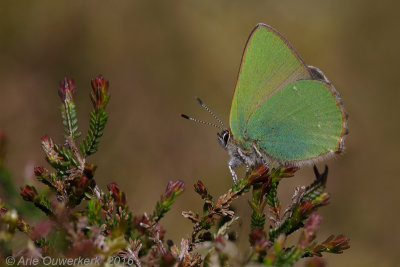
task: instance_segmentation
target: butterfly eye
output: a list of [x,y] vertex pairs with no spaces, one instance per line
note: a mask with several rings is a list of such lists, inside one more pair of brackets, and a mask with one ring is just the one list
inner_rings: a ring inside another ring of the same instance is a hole
[[229,141],[230,135],[229,131],[227,130],[225,130],[221,133],[217,133],[218,140],[220,144],[223,148],[226,148]]
[[230,137],[229,131],[225,130],[223,134],[223,139],[226,146],[228,142]]

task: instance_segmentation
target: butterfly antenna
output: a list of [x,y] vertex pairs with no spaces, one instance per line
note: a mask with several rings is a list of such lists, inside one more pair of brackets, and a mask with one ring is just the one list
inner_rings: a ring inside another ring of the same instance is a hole
[[194,118],[186,115],[184,114],[180,114],[181,117],[192,121],[206,125],[215,127],[219,129],[223,130],[225,129],[215,124],[208,122],[207,122],[200,120]]
[[225,125],[223,123],[209,108],[199,99],[201,98],[196,97],[196,99],[202,107],[208,111],[223,127],[225,129],[226,129]]

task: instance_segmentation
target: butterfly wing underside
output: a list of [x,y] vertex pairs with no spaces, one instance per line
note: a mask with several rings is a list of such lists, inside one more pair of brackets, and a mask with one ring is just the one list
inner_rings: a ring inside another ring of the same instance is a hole
[[288,163],[296,165],[300,165],[304,162],[313,160],[323,156],[328,155],[341,150],[343,131],[343,126],[345,118],[342,114],[339,106],[329,84],[322,81],[314,80],[302,80],[293,83],[284,88],[273,95],[258,108],[251,117],[246,128],[247,136],[270,158],[283,164]]
[[248,40],[243,54],[237,82],[232,102],[230,114],[230,125],[232,133],[237,140],[242,141],[246,136],[245,132],[247,124],[251,116],[265,100],[276,91],[278,91],[296,80],[311,79],[310,73],[307,67],[285,39],[274,29],[264,24],[258,24],[251,34]]
[[341,150],[346,129],[346,116],[337,93],[327,81],[313,80],[310,70],[286,40],[275,29],[260,23],[253,31],[249,38],[244,51],[238,78],[232,102],[230,117],[230,125],[233,137],[247,149],[253,142],[264,154],[281,163],[299,163],[317,158],[323,155]]

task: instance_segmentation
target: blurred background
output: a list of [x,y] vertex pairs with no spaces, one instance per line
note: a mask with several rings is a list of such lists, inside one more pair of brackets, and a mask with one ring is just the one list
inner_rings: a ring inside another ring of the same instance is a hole
[[[6,163],[12,172],[18,186],[32,179],[32,166],[46,164],[40,145],[40,137],[47,133],[60,144],[64,141],[59,109],[58,82],[65,76],[73,77],[78,88],[76,99],[81,130],[86,133],[91,105],[89,97],[90,79],[102,73],[110,82],[111,100],[108,107],[110,118],[97,154],[90,159],[99,166],[95,177],[102,188],[112,181],[117,182],[127,194],[129,205],[136,213],[151,212],[169,180],[182,179],[188,189],[177,201],[162,223],[167,230],[167,237],[177,241],[191,233],[191,224],[179,214],[183,210],[201,211],[202,203],[191,187],[200,178],[215,197],[223,193],[233,184],[227,167],[228,155],[217,143],[215,129],[182,120],[178,115],[182,112],[209,121],[214,121],[194,100],[198,95],[227,125],[231,100],[244,44],[254,26],[260,22],[274,26],[288,39],[307,63],[321,68],[339,91],[349,115],[349,134],[344,155],[329,161],[328,191],[331,195],[331,204],[321,209],[323,221],[318,237],[321,242],[331,233],[343,233],[351,239],[351,248],[342,255],[327,255],[328,266],[400,266],[399,202],[400,177],[396,168],[399,158],[399,108],[398,69],[400,40],[398,2],[363,0],[234,1],[230,0],[208,1],[2,1],[0,11],[0,127],[8,137]],[[311,183],[314,177],[311,167],[304,167],[295,177],[282,182],[280,188],[281,199],[289,199],[296,185]],[[244,230],[249,228],[250,213],[245,196],[235,204]],[[247,242],[246,231],[241,242]]]

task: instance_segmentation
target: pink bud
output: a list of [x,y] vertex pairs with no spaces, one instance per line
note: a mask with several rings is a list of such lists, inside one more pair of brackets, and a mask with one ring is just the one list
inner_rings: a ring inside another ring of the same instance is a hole
[[37,191],[36,191],[35,187],[27,185],[23,187],[20,187],[21,192],[20,193],[22,197],[25,201],[31,201],[33,202],[37,200],[39,196]]
[[90,95],[94,108],[97,110],[101,108],[105,108],[108,102],[109,98],[108,90],[109,84],[109,82],[105,80],[103,76],[99,74],[99,76],[91,80],[92,91]]
[[167,186],[165,193],[165,198],[168,199],[170,198],[173,193],[175,194],[179,194],[183,192],[184,188],[184,182],[180,180],[178,180],[174,182],[170,181]]
[[106,187],[110,190],[112,198],[113,198],[115,202],[119,205],[126,205],[126,200],[125,193],[122,192],[119,187],[116,183],[111,183]]
[[67,100],[73,100],[75,94],[77,89],[76,88],[73,80],[67,77],[65,77],[64,80],[60,81],[60,85],[58,91],[60,97],[63,102],[64,102]]

